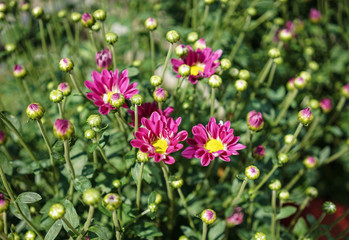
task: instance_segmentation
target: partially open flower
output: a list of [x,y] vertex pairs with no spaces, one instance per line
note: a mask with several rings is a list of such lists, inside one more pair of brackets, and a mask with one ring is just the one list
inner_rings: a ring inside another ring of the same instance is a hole
[[324,98],[326,99],[322,99],[320,102],[320,107],[324,113],[327,113],[331,111],[332,109],[332,102],[330,98]]
[[27,73],[25,68],[23,66],[15,64],[17,65],[14,66],[13,73],[14,77],[18,78],[22,78],[26,76]]
[[208,209],[204,210],[201,214],[201,219],[204,223],[209,224],[213,224],[216,219],[216,212],[214,210],[210,209]]
[[310,124],[312,121],[314,117],[311,111],[310,112],[310,108],[305,108],[307,109],[304,109],[300,111],[299,111],[298,115],[298,119],[302,124],[306,126]]
[[233,227],[238,225],[242,223],[244,214],[243,215],[242,208],[240,207],[236,207],[235,206],[234,211],[230,216],[226,218],[226,222],[228,227]]
[[57,89],[63,93],[63,96],[69,96],[71,93],[72,89],[70,85],[66,82],[64,82],[60,84],[59,85]]
[[121,198],[118,194],[114,193],[108,193],[103,199],[103,204],[109,211],[113,211],[119,208],[122,202]]
[[249,112],[247,116],[247,121],[249,129],[253,131],[258,131],[262,129],[264,125],[264,121],[261,112],[257,112],[254,110],[253,110]]
[[254,157],[258,160],[262,160],[264,157],[265,152],[265,148],[261,145],[257,146],[255,149],[254,147],[253,153],[253,157]]
[[145,25],[146,29],[150,30],[148,31],[153,31],[157,28],[158,24],[156,20],[156,19],[149,17],[151,18],[147,18],[145,22]]
[[110,48],[106,48],[101,51],[102,52],[97,52],[95,56],[95,59],[97,66],[100,70],[105,69],[111,70],[113,64],[112,61],[112,55],[109,49]]
[[53,220],[57,220],[62,218],[65,214],[66,210],[65,212],[65,208],[62,204],[58,203],[55,203],[57,204],[53,204],[50,209],[48,214]]
[[303,160],[303,164],[304,164],[306,168],[310,169],[315,167],[316,163],[316,159],[314,157],[310,156],[308,157],[307,157]]
[[36,120],[41,119],[44,114],[45,110],[41,104],[37,103],[32,103],[27,107],[26,112],[29,119]]
[[73,136],[75,131],[74,127],[71,122],[65,119],[57,119],[54,125],[53,131],[54,129],[54,135],[59,139],[64,140],[69,139]]
[[81,19],[81,23],[84,27],[89,28],[91,28],[95,23],[95,18],[89,13],[83,13]]
[[252,166],[247,166],[249,167],[245,168],[245,174],[248,179],[253,180],[257,179],[260,175],[260,173],[259,169],[255,166],[251,165]]
[[309,18],[311,22],[315,24],[319,23],[322,17],[322,16],[321,12],[314,8],[311,8],[309,14]]

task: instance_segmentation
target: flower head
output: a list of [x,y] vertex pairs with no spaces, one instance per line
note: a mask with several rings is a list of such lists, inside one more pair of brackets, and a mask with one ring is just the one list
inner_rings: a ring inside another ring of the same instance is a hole
[[309,18],[311,22],[316,24],[320,22],[321,18],[322,17],[321,12],[314,8],[311,8],[309,14]]
[[326,99],[322,99],[320,102],[320,106],[323,112],[326,113],[330,112],[332,109],[332,102],[330,98],[324,98]]
[[128,71],[124,70],[119,76],[119,71],[117,68],[114,72],[103,69],[101,73],[94,71],[92,73],[92,81],[85,80],[85,86],[93,93],[87,93],[87,98],[93,101],[95,105],[99,107],[99,112],[104,115],[109,114],[110,110],[114,110],[117,108],[112,106],[111,102],[112,100],[112,96],[116,93],[122,94],[125,99],[130,99],[134,94],[138,94],[139,91],[136,89],[137,83],[129,84]]
[[63,93],[63,96],[69,96],[71,93],[72,89],[70,85],[66,82],[64,82],[60,84],[59,85],[57,89]]
[[6,135],[5,132],[4,132],[0,130],[0,145],[5,143],[6,139]]
[[253,110],[249,112],[247,116],[247,121],[249,129],[253,131],[258,131],[262,129],[264,124],[264,121],[261,112],[257,112],[254,110]]
[[181,117],[175,120],[170,117],[167,117],[161,113],[155,111],[151,115],[149,119],[143,118],[141,120],[143,127],[139,128],[135,135],[136,139],[131,140],[131,145],[136,148],[139,148],[143,153],[148,153],[148,157],[153,158],[157,163],[163,161],[167,164],[173,164],[175,160],[170,154],[174,152],[178,151],[183,148],[183,145],[179,143],[187,138],[188,133],[185,130],[178,132],[178,127],[181,122]]
[[309,107],[305,109],[304,109],[300,111],[299,110],[298,117],[299,121],[306,126],[310,124],[312,121],[314,117]]
[[100,52],[97,52],[95,56],[95,60],[98,68],[100,69],[104,69],[105,68],[109,70],[112,68],[112,56],[110,51],[107,47]]
[[[191,67],[190,74],[188,79],[192,84],[196,84],[198,80],[204,78],[208,78],[215,73],[217,67],[219,67],[220,63],[218,60],[222,54],[222,50],[218,50],[213,52],[211,48],[206,47],[202,49],[199,48],[194,51],[188,44],[188,54],[184,56],[180,59],[172,59],[171,61],[173,69],[178,74],[178,69],[183,63]],[[175,77],[179,78],[182,76],[179,74]]]
[[201,214],[201,219],[204,223],[209,224],[213,224],[216,219],[216,212],[214,210],[210,209],[205,209]]
[[226,220],[227,226],[229,227],[233,227],[242,223],[244,214],[243,215],[242,208],[240,207],[236,207],[235,206],[234,211]]
[[65,119],[57,119],[54,125],[54,135],[58,138],[63,140],[71,138],[74,134],[75,130],[74,127],[70,121]]
[[26,70],[23,66],[15,64],[17,65],[14,66],[13,73],[14,77],[18,78],[22,78],[25,77],[26,73],[27,74]]
[[238,143],[239,137],[233,135],[234,129],[230,129],[230,122],[228,121],[224,123],[220,122],[218,125],[215,118],[211,117],[209,122],[205,127],[201,124],[197,125],[193,127],[192,132],[194,136],[193,138],[188,138],[187,142],[190,146],[185,149],[182,153],[182,156],[189,159],[194,158],[200,158],[202,166],[208,166],[217,156],[224,161],[230,162],[230,155],[240,155],[237,151],[245,148],[246,146]]
[[262,160],[264,156],[265,152],[265,148],[261,145],[257,146],[256,148],[254,148],[253,152],[253,156],[258,160]]

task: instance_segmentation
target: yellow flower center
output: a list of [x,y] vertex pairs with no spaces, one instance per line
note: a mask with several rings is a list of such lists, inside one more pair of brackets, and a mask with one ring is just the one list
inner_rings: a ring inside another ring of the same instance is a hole
[[220,140],[214,139],[209,140],[205,145],[204,148],[208,150],[209,150],[210,153],[215,152],[220,150],[224,150],[224,146],[222,142]]
[[156,153],[165,154],[168,147],[167,141],[163,139],[158,139],[154,141],[153,140],[152,144],[155,148],[155,151]]
[[204,66],[202,64],[199,64],[191,66],[190,70],[190,74],[196,76],[199,74],[199,71],[204,72]]

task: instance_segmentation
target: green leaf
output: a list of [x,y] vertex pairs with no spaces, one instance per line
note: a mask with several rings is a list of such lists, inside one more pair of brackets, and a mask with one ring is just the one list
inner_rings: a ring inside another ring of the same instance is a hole
[[151,192],[151,193],[148,198],[148,205],[155,203],[156,197],[157,192],[155,191]]
[[139,221],[133,228],[138,237],[142,238],[149,239],[153,237],[160,237],[163,235],[161,231],[159,231],[153,222],[143,221]]
[[92,185],[89,179],[86,178],[88,177],[81,176],[75,179],[74,180],[74,188],[81,193],[82,193],[86,190],[92,187]]
[[141,163],[136,163],[131,169],[132,176],[136,184],[138,184],[138,180],[140,172],[141,167]]
[[5,173],[5,174],[10,175],[12,175],[13,171],[13,168],[11,164],[10,163],[9,159],[7,159],[7,157],[3,154],[5,153],[0,152],[0,164],[2,168]]
[[61,221],[60,219],[56,221],[51,227],[47,233],[44,239],[45,240],[52,240],[56,239],[56,238],[60,232],[62,228],[63,224],[62,223],[62,219]]
[[[66,209],[65,217],[75,229],[76,228],[80,225],[79,217],[72,203],[68,200],[64,200],[63,204]],[[64,229],[68,232],[70,231],[69,227],[64,223],[63,224]]]
[[137,76],[139,74],[139,70],[137,68],[133,67],[129,67],[128,69],[127,67],[128,72],[128,76],[129,78],[132,77]]
[[293,230],[293,233],[299,237],[302,236],[307,233],[308,229],[306,222],[304,219],[305,218],[300,217],[302,218],[299,218]]
[[91,153],[95,151],[98,145],[98,143],[93,143],[89,145],[88,148],[88,152]]
[[279,220],[287,218],[292,215],[297,211],[297,208],[293,206],[285,206],[287,207],[283,207],[278,214],[277,213],[276,219]]
[[21,193],[17,198],[16,201],[19,203],[33,203],[41,200],[42,198],[38,193],[32,192],[23,192],[25,193]]
[[90,231],[96,234],[101,238],[99,239],[111,239],[112,235],[108,230],[107,228],[102,226],[96,225],[89,227],[89,231]]
[[221,222],[217,222],[214,226],[210,228],[208,235],[208,238],[214,240],[220,240],[224,238],[224,234],[226,223],[225,221],[219,221]]
[[[31,219],[30,211],[28,205],[21,202],[18,202],[19,207],[26,218],[27,217],[30,221]],[[17,210],[12,202],[11,202],[10,206],[10,210],[12,214],[16,216],[18,218],[22,220],[23,219],[22,217]]]
[[180,226],[181,229],[185,236],[189,238],[194,237],[192,238],[197,238],[198,236],[196,234],[190,227],[186,226]]

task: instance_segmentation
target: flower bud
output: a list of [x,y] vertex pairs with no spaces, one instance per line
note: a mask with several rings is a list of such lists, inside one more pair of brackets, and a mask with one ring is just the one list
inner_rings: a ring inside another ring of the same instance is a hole
[[316,163],[316,159],[314,157],[310,156],[308,157],[303,160],[303,164],[304,164],[306,168],[310,169],[315,167]]
[[110,32],[105,35],[105,39],[107,43],[112,45],[118,41],[118,35],[112,32]]
[[252,165],[245,168],[245,174],[248,179],[253,180],[257,179],[260,175],[260,171],[259,170],[256,166]]
[[311,74],[310,73],[306,71],[302,71],[299,76],[305,80],[305,82],[310,82],[311,78]]
[[288,134],[284,136],[284,142],[287,144],[295,145],[297,143],[297,139],[293,137],[295,135],[291,134]]
[[186,77],[189,76],[191,71],[191,67],[185,64],[183,64],[178,68],[178,72],[182,77]]
[[254,240],[267,240],[267,237],[265,233],[261,232],[257,232],[254,236]]
[[67,11],[64,9],[60,10],[58,13],[58,17],[61,18],[65,18],[67,15]]
[[189,240],[189,238],[184,235],[182,235],[177,239],[180,240]]
[[105,206],[109,211],[113,211],[119,208],[122,202],[121,198],[118,194],[114,193],[108,193],[103,199],[103,206]]
[[89,206],[93,206],[97,205],[100,200],[101,196],[100,192],[96,189],[94,188],[90,188],[86,190],[85,190],[83,194],[82,199],[84,203],[85,204]]
[[0,130],[0,145],[4,144],[6,141],[6,137],[5,132],[4,132]]
[[258,112],[258,113],[254,110],[253,110],[249,112],[247,116],[247,121],[249,129],[253,131],[258,131],[262,129],[264,125],[264,121],[261,112]]
[[61,71],[67,72],[71,72],[69,71],[73,70],[74,66],[74,64],[70,58],[64,58],[62,59],[61,59],[59,63],[59,68],[60,66]]
[[175,49],[175,53],[177,56],[178,57],[183,58],[187,56],[189,51],[189,50],[185,45],[182,44],[178,45]]
[[282,64],[283,63],[283,59],[280,57],[273,59],[273,62],[278,65]]
[[225,58],[221,60],[220,63],[221,68],[225,71],[229,70],[230,69],[232,65],[230,60],[226,58]]
[[93,14],[93,15],[96,20],[104,22],[106,18],[106,12],[104,10],[100,9],[96,10]]
[[281,26],[284,25],[284,20],[281,18],[279,17],[274,19],[274,24]]
[[72,89],[70,85],[66,82],[62,82],[64,83],[59,84],[58,88],[56,89],[62,92],[63,96],[69,96],[71,93]]
[[168,92],[162,88],[159,88],[155,90],[153,96],[155,100],[156,101],[161,103],[165,101],[166,100],[168,96]]
[[280,200],[286,201],[287,200],[288,200],[290,195],[288,191],[284,189],[280,191],[279,196]]
[[242,223],[244,214],[243,215],[242,208],[240,207],[236,207],[235,206],[234,211],[227,219],[226,217],[226,223],[228,227],[233,227],[238,225]]
[[26,76],[27,73],[25,68],[23,66],[15,64],[17,65],[14,66],[13,73],[14,77],[18,78],[22,78]]
[[192,43],[198,40],[199,37],[197,32],[190,32],[187,36],[187,41],[191,43]]
[[294,84],[294,82],[295,78],[291,78],[286,84],[286,87],[288,91],[294,91],[296,88]]
[[173,44],[174,43],[178,42],[180,40],[180,36],[179,36],[178,32],[177,32],[173,30],[169,31],[168,31],[166,35],[166,40],[171,43]]
[[24,12],[25,12],[29,11],[30,7],[30,3],[28,2],[22,2],[20,5],[20,10]]
[[238,78],[239,74],[239,70],[236,68],[231,68],[229,72],[230,76],[232,76],[234,78]]
[[248,70],[243,69],[239,71],[239,73],[238,77],[243,80],[248,80],[250,78],[250,74]]
[[59,90],[52,90],[50,93],[49,97],[52,102],[56,103],[60,103],[63,99],[64,98],[63,93]]
[[43,9],[41,8],[43,7],[37,6],[32,9],[32,14],[34,18],[39,19],[43,17],[44,13]]
[[235,87],[237,91],[241,92],[246,90],[247,88],[247,81],[240,79],[236,81],[234,85],[234,87]]
[[162,195],[158,193],[156,193],[155,204],[157,204],[157,205],[161,203],[162,201]]
[[44,114],[45,110],[41,104],[37,103],[32,103],[34,104],[31,104],[27,107],[26,112],[29,119],[36,120],[41,119]]
[[118,108],[124,105],[125,101],[125,98],[123,94],[119,93],[113,93],[115,94],[111,95],[110,100],[111,101],[109,101],[112,106]]
[[288,162],[288,158],[287,154],[283,153],[279,153],[278,156],[278,163],[280,164],[284,164]]
[[12,233],[11,240],[21,240],[21,236],[20,238],[19,234],[15,233]]
[[151,18],[148,18],[146,19],[144,25],[145,23],[145,28],[150,31],[154,31],[158,26],[158,23],[156,19],[149,17]]
[[27,231],[24,237],[25,240],[35,240],[36,236],[35,232],[28,230],[30,231]]
[[310,12],[309,13],[309,18],[311,22],[315,24],[319,23],[322,17],[321,12],[314,8],[311,8]]
[[138,60],[134,60],[132,63],[132,66],[139,68],[141,66],[142,62],[143,61],[136,59]]
[[270,190],[274,190],[277,191],[281,189],[281,183],[278,179],[274,179],[270,182],[269,186],[268,184]]
[[5,3],[4,2],[0,2],[0,12],[4,12],[3,13],[7,11],[7,7]]
[[183,179],[179,178],[176,179],[172,181],[171,182],[171,186],[176,189],[182,187],[183,185]]
[[323,210],[326,214],[330,214],[331,215],[335,213],[336,211],[336,206],[333,202],[327,201],[325,202],[324,202],[323,206]]
[[91,30],[97,32],[100,30],[101,26],[99,22],[95,22],[91,27]]
[[248,15],[253,16],[255,16],[257,13],[256,9],[254,7],[250,7],[246,9]]
[[310,112],[310,108],[305,108],[307,109],[302,109],[304,110],[299,111],[298,115],[298,119],[303,125],[308,126],[312,121],[314,117],[311,111]]
[[[6,16],[6,14],[4,12],[0,12],[0,21],[1,21],[5,20]],[[1,30],[2,29],[2,25],[0,25]]]
[[154,203],[152,203],[148,205],[148,209],[149,209],[151,213],[155,213],[157,211],[158,207],[158,205]]
[[88,129],[84,132],[84,136],[85,138],[90,140],[91,139],[95,138],[96,134],[94,130],[90,129]]
[[13,43],[6,43],[4,47],[7,52],[10,53],[14,52],[16,48],[16,45]]
[[342,95],[347,98],[349,98],[349,83],[345,85],[341,88],[341,95]]
[[143,152],[139,150],[137,153],[137,160],[138,162],[142,162],[145,163],[149,161],[148,153],[143,153]]
[[285,42],[287,42],[291,40],[292,38],[292,34],[290,30],[286,29],[282,29],[279,33],[279,39]]
[[298,77],[294,79],[294,85],[297,89],[301,90],[305,88],[306,82],[302,77]]
[[280,50],[276,48],[273,48],[268,51],[268,55],[269,57],[274,59],[280,57]]
[[160,76],[156,75],[152,75],[154,76],[151,76],[150,81],[151,85],[155,87],[160,86],[162,84],[162,80]]
[[119,188],[121,185],[121,183],[119,179],[115,179],[112,183],[112,184],[115,188]]
[[53,129],[54,131],[54,135],[59,139],[64,140],[69,139],[73,136],[75,131],[74,127],[71,122],[65,119],[57,119],[54,125]]
[[211,76],[210,76],[208,80],[208,84],[213,88],[217,88],[221,86],[222,84],[222,78],[219,76],[215,74]]
[[99,127],[102,121],[102,120],[101,116],[96,114],[94,114],[90,115],[87,119],[87,122],[90,127]]
[[106,48],[101,51],[102,52],[97,52],[95,56],[95,61],[98,68],[98,69],[103,70],[101,69],[106,69],[110,70],[111,69],[113,65],[112,60],[112,55],[109,49],[107,48]]
[[214,3],[215,0],[204,0],[204,2],[206,5],[210,5]]
[[208,209],[204,210],[201,214],[201,219],[204,223],[209,224],[211,224],[215,222],[216,218],[216,212],[214,210],[210,209]]
[[316,198],[318,195],[318,191],[315,187],[309,186],[311,187],[307,187],[306,191],[306,195],[312,198]]
[[70,17],[73,22],[75,22],[75,23],[80,21],[81,19],[81,14],[77,12],[72,12],[74,13],[71,13]]
[[8,207],[9,209],[9,204],[10,204],[8,200],[6,199],[2,193],[0,193],[0,213],[2,213],[6,211],[7,211]]
[[263,146],[261,145],[257,146],[255,149],[254,147],[253,153],[253,157],[257,159],[257,160],[261,160],[263,159],[265,154],[265,150]]
[[202,50],[206,48],[206,43],[204,39],[202,38],[198,39],[194,44],[194,50],[200,49]]
[[311,109],[318,109],[320,105],[319,101],[315,99],[311,99],[309,102],[309,105]]
[[91,28],[95,23],[95,18],[89,13],[83,13],[81,19],[81,23],[84,27],[89,28]]
[[144,97],[142,95],[138,94],[134,94],[131,98],[130,101],[131,99],[132,104],[138,105],[138,106],[142,104],[144,101]]
[[330,98],[324,98],[326,99],[322,99],[320,102],[320,107],[324,113],[327,113],[331,111],[332,109],[332,102]]
[[53,204],[50,209],[48,214],[53,220],[57,220],[62,218],[65,214],[65,208],[62,204],[58,203],[54,204]]

